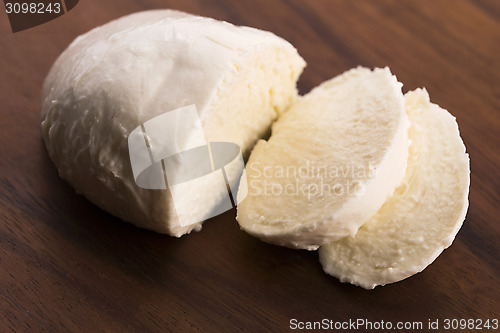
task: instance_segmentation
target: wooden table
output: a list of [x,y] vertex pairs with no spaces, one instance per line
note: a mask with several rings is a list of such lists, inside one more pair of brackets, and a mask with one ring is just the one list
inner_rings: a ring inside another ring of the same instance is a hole
[[[500,110],[500,1],[367,1],[291,0],[226,1],[83,0],[72,10],[54,21],[13,35],[4,12],[0,16],[0,332],[16,331],[79,332],[172,331],[281,332],[290,330],[290,320],[311,321],[326,319],[337,321],[364,319],[372,321],[421,321],[426,329],[429,320],[439,320],[442,332],[444,319],[498,319],[500,310],[500,246],[499,150]],[[470,206],[465,223],[452,246],[422,273],[398,283],[368,291],[339,281],[323,273],[315,252],[297,251],[264,244],[239,230],[233,210],[206,222],[201,232],[177,239],[132,227],[97,208],[60,179],[44,148],[39,123],[39,98],[42,82],[53,61],[77,35],[119,16],[140,10],[167,7],[273,31],[293,43],[309,64],[299,82],[301,93],[353,66],[389,66],[404,84],[404,92],[425,85],[433,100],[456,115],[471,161]]]

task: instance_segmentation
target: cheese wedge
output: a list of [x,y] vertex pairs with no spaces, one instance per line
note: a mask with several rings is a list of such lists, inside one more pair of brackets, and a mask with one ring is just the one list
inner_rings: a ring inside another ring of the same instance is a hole
[[[134,181],[127,143],[128,135],[147,121],[167,112],[192,105],[196,107],[206,142],[227,142],[237,144],[246,155],[256,141],[267,133],[271,124],[297,96],[296,83],[305,63],[292,45],[271,33],[247,27],[238,27],[228,23],[171,10],[152,10],[129,15],[94,29],[74,40],[55,62],[45,81],[42,94],[42,133],[50,156],[61,174],[77,191],[108,212],[141,227],[176,236],[180,236],[200,227],[202,222],[181,226],[169,190],[155,190],[140,188]],[[197,216],[201,216],[215,207],[227,190],[224,184],[223,190],[210,187],[212,183],[208,181],[203,188],[194,186],[191,192],[197,200],[197,204],[187,208]],[[179,134],[188,139],[197,136],[190,127],[178,125],[180,129],[188,131]],[[156,148],[162,149],[162,142],[156,142]]]
[[440,253],[452,243],[464,220],[468,205],[468,193],[470,178],[469,160],[454,117],[436,104],[431,104],[426,90],[417,90],[406,94],[406,108],[411,124],[409,134],[411,143],[407,173],[404,180],[395,193],[369,221],[361,227],[355,237],[346,237],[319,248],[319,257],[325,272],[338,278],[343,282],[348,282],[368,289],[402,280],[421,271],[434,261]]
[[249,194],[237,207],[237,220],[243,230],[267,242],[288,247],[313,250],[326,243],[356,233],[359,227],[378,211],[404,177],[408,154],[408,125],[401,85],[388,68],[372,70],[358,67],[322,84],[300,99],[273,125],[270,141],[259,141],[253,150],[246,167]]

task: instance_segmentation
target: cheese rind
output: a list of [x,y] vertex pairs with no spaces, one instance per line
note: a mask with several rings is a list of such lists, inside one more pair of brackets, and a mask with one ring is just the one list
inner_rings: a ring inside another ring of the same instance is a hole
[[[166,112],[194,104],[198,112],[205,137],[208,142],[231,142],[237,144],[246,155],[257,139],[265,135],[273,121],[296,97],[296,82],[305,64],[292,45],[271,33],[170,10],[155,10],[131,14],[94,29],[74,40],[55,62],[45,81],[42,94],[42,133],[50,156],[61,174],[77,191],[105,210],[138,226],[178,237],[202,226],[200,222],[185,227],[180,224],[168,190],[148,190],[136,186],[132,173],[127,142],[128,135],[141,124]],[[193,211],[210,211],[226,193],[208,188],[197,190],[212,191],[210,198],[192,207]]]
[[405,178],[394,194],[370,220],[360,228],[354,237],[346,237],[323,246],[319,250],[319,258],[325,272],[342,280],[368,289],[402,280],[421,271],[434,261],[441,252],[451,244],[463,223],[468,206],[468,195],[470,179],[469,159],[459,133],[458,127],[454,117],[436,104],[432,104],[426,91],[420,89],[405,94],[406,108],[411,124],[410,131],[411,144],[407,172]]
[[259,141],[253,150],[246,167],[249,194],[237,207],[237,220],[243,230],[265,241],[283,246],[313,250],[326,243],[355,233],[382,205],[404,177],[408,153],[408,123],[404,108],[404,100],[400,84],[387,68],[371,70],[358,67],[322,84],[293,104],[290,108],[272,127],[272,135],[268,141]]

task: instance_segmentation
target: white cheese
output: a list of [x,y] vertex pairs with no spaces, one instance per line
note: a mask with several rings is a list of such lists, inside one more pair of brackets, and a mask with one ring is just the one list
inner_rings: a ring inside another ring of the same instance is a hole
[[346,237],[319,248],[319,257],[325,271],[341,280],[369,289],[404,279],[421,271],[434,261],[440,253],[452,243],[464,220],[468,205],[468,193],[470,178],[469,160],[454,117],[445,110],[430,102],[426,90],[417,90],[406,94],[406,108],[411,124],[409,133],[411,144],[407,172],[404,180],[395,193],[369,221],[361,227],[355,237]]
[[246,167],[249,194],[237,207],[237,220],[243,230],[267,242],[289,247],[313,250],[326,243],[355,233],[381,206],[403,179],[405,173],[408,153],[408,125],[401,85],[387,68],[371,70],[359,67],[326,82],[295,102],[285,114],[274,123],[269,141],[259,141],[253,150]]
[[[201,227],[201,223],[185,226],[180,224],[168,190],[149,190],[138,187],[132,174],[127,141],[130,132],[148,120],[169,111],[194,104],[198,111],[206,141],[234,142],[247,154],[256,141],[266,133],[274,120],[296,97],[296,82],[305,64],[292,45],[271,33],[247,27],[237,27],[228,23],[169,10],[154,10],[129,15],[94,29],[74,40],[56,61],[45,81],[42,94],[42,133],[50,156],[61,174],[77,191],[108,212],[136,225],[159,232],[179,236]],[[192,208],[193,215],[213,209],[224,193],[213,189],[208,188],[198,189],[206,194]]]

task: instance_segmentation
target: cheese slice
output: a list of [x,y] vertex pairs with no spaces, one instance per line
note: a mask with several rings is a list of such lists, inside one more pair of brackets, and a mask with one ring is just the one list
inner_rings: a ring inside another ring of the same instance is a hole
[[[246,155],[256,141],[268,132],[271,124],[297,96],[296,83],[305,63],[291,44],[271,33],[247,27],[238,27],[228,23],[171,10],[152,10],[126,16],[94,29],[75,39],[56,61],[45,81],[42,94],[42,133],[50,156],[61,174],[77,191],[105,210],[140,227],[176,236],[180,236],[200,227],[202,222],[181,226],[169,189],[155,190],[140,188],[134,181],[127,142],[130,133],[148,121],[167,112],[192,105],[196,107],[206,142],[227,142],[237,144]],[[202,187],[187,184],[182,195],[190,192],[197,201],[192,207],[186,207],[197,217],[213,209],[227,192],[225,185],[222,190],[209,181]],[[192,145],[200,135],[188,126],[179,126],[179,130],[186,128],[188,132],[178,133]]]
[[243,230],[267,242],[289,247],[313,250],[326,243],[356,233],[359,227],[378,211],[404,177],[408,154],[408,125],[401,85],[388,68],[372,70],[358,67],[322,84],[300,99],[273,125],[270,141],[259,141],[253,150],[246,167],[248,185],[246,198],[237,206],[237,220]]
[[355,237],[346,237],[319,248],[319,257],[325,272],[338,278],[343,282],[348,282],[368,289],[402,280],[421,271],[434,261],[443,250],[451,245],[464,220],[468,204],[468,193],[470,178],[469,160],[454,117],[445,110],[430,102],[426,90],[417,90],[406,94],[406,108],[411,124],[410,133],[411,145],[407,173],[404,180],[395,193],[369,221],[361,227]]

